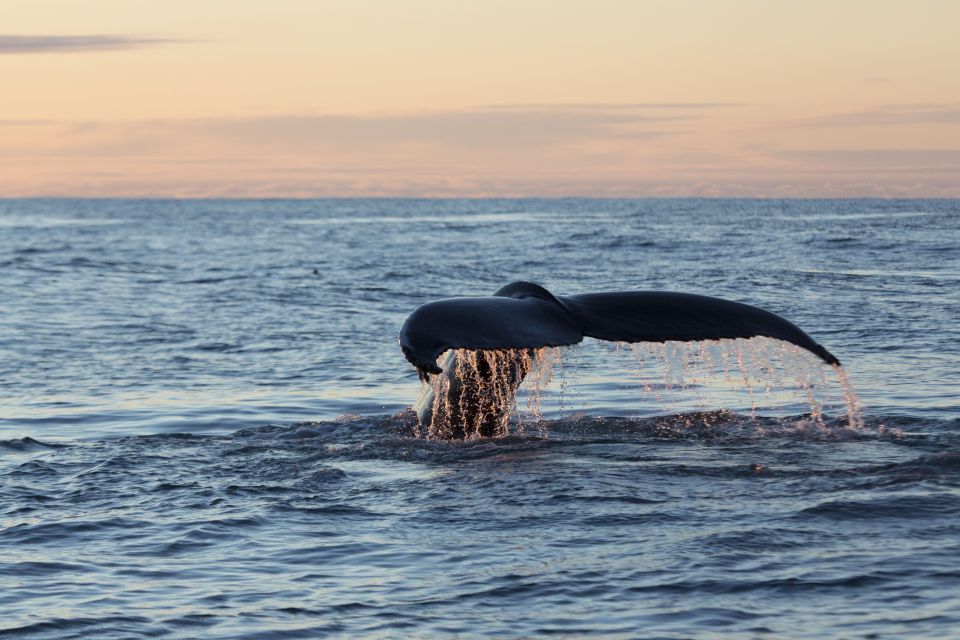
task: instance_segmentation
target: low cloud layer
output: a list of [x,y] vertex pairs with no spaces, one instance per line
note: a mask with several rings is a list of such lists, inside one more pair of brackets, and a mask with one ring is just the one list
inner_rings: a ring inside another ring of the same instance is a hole
[[75,128],[76,134],[100,134],[103,138],[120,137],[131,141],[143,136],[156,137],[156,143],[186,139],[226,143],[242,148],[282,151],[288,153],[307,153],[325,151],[347,154],[356,151],[380,149],[386,151],[399,145],[433,146],[466,150],[514,152],[518,150],[563,147],[587,142],[610,141],[627,142],[670,136],[692,117],[688,114],[660,113],[653,115],[634,110],[530,108],[519,109],[478,109],[375,116],[321,115],[295,115],[260,117],[144,121],[124,124],[88,123]]
[[810,118],[794,122],[792,126],[800,128],[839,128],[880,126],[960,124],[960,104],[907,104],[905,105],[887,105],[865,110]]
[[91,52],[131,49],[178,42],[174,39],[142,36],[106,35],[6,35],[0,34],[0,55],[48,53]]
[[789,161],[829,168],[830,170],[877,171],[889,170],[901,172],[940,171],[951,171],[960,174],[960,149],[834,149],[816,150],[786,150],[774,152],[772,155]]
[[299,115],[72,122],[8,121],[6,141],[0,139],[0,195],[245,196],[600,196],[950,196],[960,196],[960,148],[898,148],[903,137],[892,135],[887,146],[874,149],[844,145],[823,137],[777,139],[793,129],[751,131],[724,125],[751,117],[730,105],[682,104],[513,104],[440,111],[376,115]]

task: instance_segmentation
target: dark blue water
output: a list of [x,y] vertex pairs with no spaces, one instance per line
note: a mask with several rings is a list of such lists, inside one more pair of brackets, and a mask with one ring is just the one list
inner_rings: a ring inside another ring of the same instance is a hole
[[[504,200],[414,201],[0,201],[0,637],[125,638],[507,637],[816,638],[957,637],[960,610],[960,201]],[[561,294],[623,289],[667,289],[725,297],[761,306],[792,319],[842,360],[863,405],[864,426],[848,428],[842,397],[826,395],[823,423],[812,420],[807,396],[781,371],[747,389],[719,381],[682,385],[597,341],[567,350],[543,401],[544,422],[505,438],[454,443],[416,439],[409,407],[420,388],[395,339],[400,323],[417,304],[448,295],[485,295],[516,279],[534,280]]]

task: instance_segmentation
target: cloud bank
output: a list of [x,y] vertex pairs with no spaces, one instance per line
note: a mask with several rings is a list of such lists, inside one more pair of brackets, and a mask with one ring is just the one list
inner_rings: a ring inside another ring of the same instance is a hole
[[943,124],[952,125],[960,124],[960,104],[907,104],[905,105],[885,105],[870,109],[853,112],[809,118],[791,123],[796,128],[842,128],[876,126],[887,127],[891,126]]
[[64,150],[122,154],[177,149],[207,148],[228,146],[237,150],[288,155],[323,153],[344,157],[373,152],[385,157],[399,149],[430,148],[481,153],[513,153],[524,151],[567,148],[584,144],[610,142],[630,144],[677,135],[695,116],[684,113],[645,113],[639,109],[526,107],[522,108],[484,108],[373,116],[333,115],[287,115],[222,118],[159,119],[122,122],[86,122],[64,127]]
[[132,49],[178,42],[174,39],[142,36],[106,35],[6,35],[0,34],[0,55],[47,53],[94,52]]
[[[953,144],[942,148],[888,144],[874,148],[853,146],[828,137],[777,137],[796,130],[788,125],[776,132],[722,126],[727,122],[748,122],[752,113],[722,104],[496,104],[466,109],[375,115],[296,115],[71,122],[34,121],[22,129],[19,145],[11,135],[22,127],[6,127],[12,133],[0,142],[0,195],[244,197],[402,196],[608,196],[854,197],[859,196],[960,197],[960,148]],[[949,111],[949,106],[911,107],[914,111]]]

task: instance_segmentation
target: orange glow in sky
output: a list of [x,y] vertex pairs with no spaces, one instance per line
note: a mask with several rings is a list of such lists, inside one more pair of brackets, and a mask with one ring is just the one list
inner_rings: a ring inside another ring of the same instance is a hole
[[953,0],[806,0],[798,3],[763,0],[510,0],[165,0],[5,0],[0,6],[0,196],[308,197],[313,196],[960,196],[960,3]]

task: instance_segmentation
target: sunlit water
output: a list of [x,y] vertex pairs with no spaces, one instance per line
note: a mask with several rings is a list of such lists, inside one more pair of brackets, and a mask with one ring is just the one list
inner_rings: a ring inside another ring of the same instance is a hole
[[[60,638],[531,637],[955,637],[960,620],[960,220],[958,201],[394,201],[54,201],[0,201],[0,633],[7,637]],[[408,410],[422,388],[395,341],[398,327],[417,304],[449,295],[485,295],[518,278],[540,282],[558,295],[624,289],[665,289],[720,296],[765,307],[797,323],[845,363],[839,372],[774,341],[648,345],[583,344],[545,357],[521,391],[506,437],[449,442],[426,439]],[[847,374],[860,402],[843,389]]]

